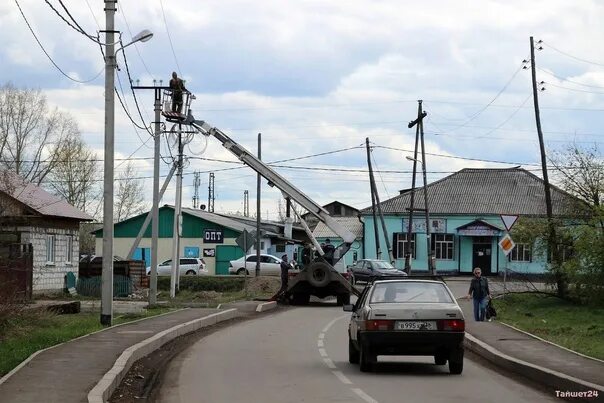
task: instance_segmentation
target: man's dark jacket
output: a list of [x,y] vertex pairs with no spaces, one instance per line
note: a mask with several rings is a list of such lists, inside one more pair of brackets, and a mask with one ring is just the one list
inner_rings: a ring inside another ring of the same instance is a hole
[[469,294],[475,299],[479,299],[481,300],[490,294],[489,286],[487,279],[481,276],[480,278],[474,277],[471,282],[469,290]]

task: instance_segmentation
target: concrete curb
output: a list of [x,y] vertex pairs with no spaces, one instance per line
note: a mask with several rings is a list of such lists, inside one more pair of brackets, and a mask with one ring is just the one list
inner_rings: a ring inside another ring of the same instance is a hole
[[496,365],[538,383],[557,390],[570,390],[574,391],[591,390],[596,390],[601,393],[604,393],[604,386],[585,381],[559,372],[517,359],[503,353],[466,332],[464,342],[464,346],[469,350]]
[[158,349],[163,345],[178,337],[195,331],[208,326],[237,317],[241,315],[236,309],[231,309],[213,314],[186,322],[165,330],[124,350],[113,366],[93,388],[88,394],[88,403],[104,403],[109,399],[112,393],[116,390],[124,376],[136,361]]
[[188,308],[184,308],[161,314],[143,318],[132,321],[126,322],[109,327],[71,339],[62,343],[57,344],[37,351],[33,353],[26,359],[17,366],[12,370],[3,376],[0,380],[0,386],[4,383],[12,376],[25,366],[38,355],[44,352],[58,347],[64,344],[77,340],[88,337],[95,334],[103,332],[108,330],[142,321],[167,315],[183,310]]
[[265,312],[269,310],[275,309],[277,306],[277,302],[275,301],[270,301],[272,302],[267,302],[258,304],[256,308],[256,312]]
[[502,322],[497,322],[518,332],[522,333],[526,335],[541,341],[554,346],[572,353],[579,356],[602,363],[604,363],[604,360],[589,356],[570,349],[559,345],[552,342],[539,337],[531,333],[524,331],[506,323]]

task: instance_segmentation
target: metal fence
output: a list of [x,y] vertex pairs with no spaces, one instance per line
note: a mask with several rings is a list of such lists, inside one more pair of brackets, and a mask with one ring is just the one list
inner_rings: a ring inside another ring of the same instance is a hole
[[[76,284],[76,289],[79,295],[95,297],[100,297],[101,295],[102,280],[101,276],[95,276],[91,277],[79,277]],[[126,297],[131,294],[134,288],[132,279],[123,275],[114,275],[113,284],[113,293],[114,297]]]
[[31,244],[10,243],[0,242],[0,300],[6,301],[23,300],[30,300],[32,297],[33,273],[33,248]]

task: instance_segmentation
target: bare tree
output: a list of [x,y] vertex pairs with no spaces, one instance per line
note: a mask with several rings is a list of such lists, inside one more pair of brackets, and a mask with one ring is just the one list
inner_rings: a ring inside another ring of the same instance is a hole
[[69,138],[65,140],[63,147],[58,151],[55,167],[49,175],[49,187],[59,196],[78,209],[89,212],[94,209],[92,201],[97,200],[99,195],[97,183],[95,179],[97,165],[96,156],[82,140],[78,134],[72,134]]
[[70,115],[48,107],[46,98],[40,90],[16,88],[10,84],[6,84],[0,88],[0,166],[16,173],[24,179],[37,185],[41,184],[56,165],[58,158],[58,152],[62,147],[65,140],[78,131],[76,124]]
[[132,216],[143,213],[146,209],[144,203],[143,180],[136,179],[137,173],[131,162],[128,162],[122,172],[117,175],[117,190],[115,194],[114,209],[114,221],[121,221]]

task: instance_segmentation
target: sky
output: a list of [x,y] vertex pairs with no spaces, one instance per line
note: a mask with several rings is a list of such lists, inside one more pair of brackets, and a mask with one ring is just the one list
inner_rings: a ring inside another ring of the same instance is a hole
[[[305,1],[121,0],[114,20],[125,44],[144,28],[155,33],[150,41],[133,45],[124,50],[131,77],[142,85],[167,84],[172,71],[177,71],[196,98],[191,107],[194,118],[209,122],[255,154],[258,133],[262,133],[262,159],[270,162],[325,153],[329,154],[279,163],[275,169],[318,203],[327,204],[335,199],[360,209],[371,205],[364,139],[369,138],[380,199],[385,200],[410,187],[412,163],[404,157],[412,155],[416,132],[406,124],[417,117],[418,99],[428,114],[424,124],[428,183],[467,167],[505,168],[520,165],[540,176],[540,161],[532,94],[530,64],[522,62],[530,57],[529,36],[541,41],[536,52],[537,80],[540,84],[539,99],[546,148],[549,155],[573,142],[583,146],[598,145],[604,135],[604,50],[599,46],[604,34],[604,3],[590,0],[505,1],[485,0],[406,2],[391,0]],[[4,43],[0,50],[2,83],[42,89],[51,104],[73,115],[87,144],[103,159],[104,111],[104,62],[98,45],[66,24],[47,3],[68,18],[59,0],[16,0],[44,49],[70,79],[53,66],[29,30],[15,0],[0,2],[0,25]],[[184,149],[188,157],[183,174],[183,207],[192,206],[193,172],[201,171],[200,199],[207,205],[209,171],[215,173],[215,212],[243,212],[243,193],[249,189],[251,213],[256,209],[256,175],[249,167],[238,168],[235,157],[216,140],[198,134]],[[124,169],[124,159],[131,157],[140,177],[145,178],[146,204],[151,204],[153,140],[145,130],[135,129],[116,98],[116,173]],[[116,83],[135,122],[149,126],[153,119],[153,91],[135,90],[142,117],[137,114],[124,62],[120,51]],[[106,25],[102,0],[61,0],[71,15],[86,32],[94,36]],[[277,219],[279,191],[262,183],[262,217]],[[170,141],[162,141],[162,176],[169,172]],[[173,179],[161,203],[174,203],[175,183]]]

